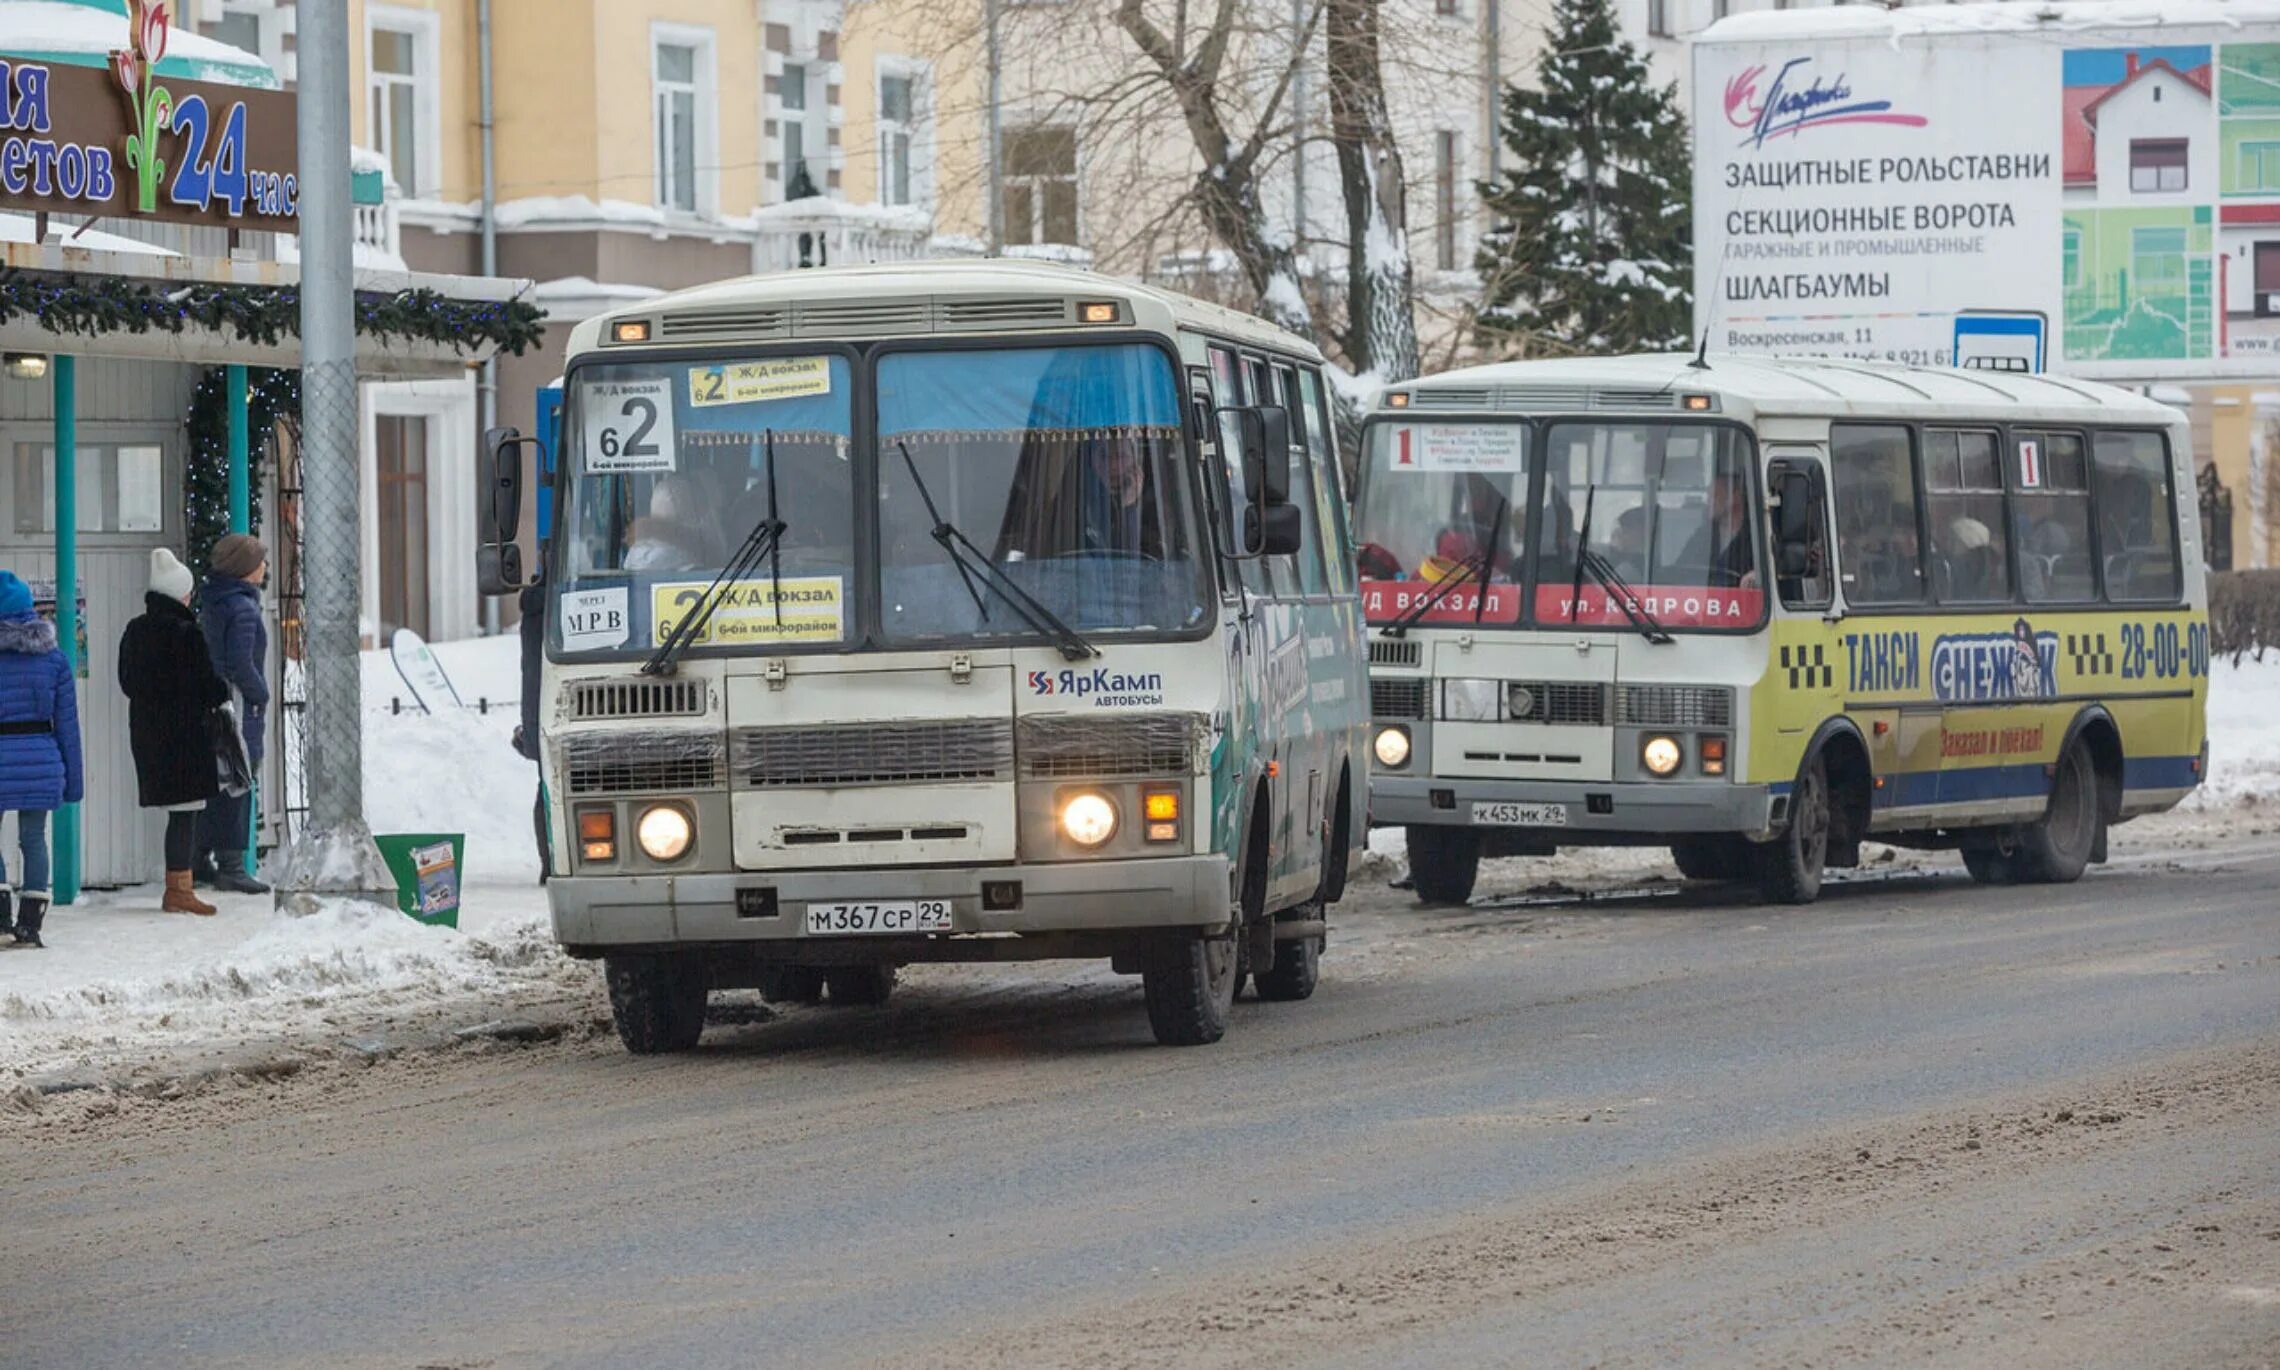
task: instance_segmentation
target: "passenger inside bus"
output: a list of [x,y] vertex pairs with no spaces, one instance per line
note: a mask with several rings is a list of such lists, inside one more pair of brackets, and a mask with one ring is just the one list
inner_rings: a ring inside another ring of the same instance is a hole
[[1642,504],[1624,510],[1615,521],[1608,551],[1609,560],[1619,576],[1628,581],[1637,581],[1646,575],[1648,546],[1646,507]]
[[1729,469],[1720,473],[1710,486],[1708,521],[1697,531],[1675,564],[1679,569],[1699,578],[1690,582],[1709,587],[1732,588],[1754,587],[1758,582],[1748,519],[1744,483],[1740,472]]
[[647,515],[633,521],[623,563],[624,569],[633,571],[672,572],[695,570],[711,564],[713,540],[700,513],[705,506],[694,481],[678,476],[669,476],[658,480],[650,491]]
[[1457,503],[1449,522],[1436,537],[1433,553],[1416,573],[1422,578],[1436,580],[1493,546],[1496,551],[1487,577],[1492,580],[1516,581],[1519,577],[1520,525],[1495,484],[1478,473],[1467,473],[1458,484]]
[[1982,602],[2010,598],[2001,558],[2003,553],[1986,523],[1967,515],[1953,518],[1941,533],[1938,566],[1938,597],[1944,602]]

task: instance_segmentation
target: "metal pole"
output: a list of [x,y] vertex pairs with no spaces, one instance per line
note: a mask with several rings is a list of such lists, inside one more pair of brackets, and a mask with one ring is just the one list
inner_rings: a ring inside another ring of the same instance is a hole
[[240,364],[230,364],[225,369],[228,421],[228,503],[230,532],[250,533],[248,368]]
[[1486,113],[1485,134],[1488,156],[1488,180],[1493,184],[1499,180],[1501,163],[1501,45],[1500,0],[1484,0],[1484,20],[1486,31]]
[[[55,542],[55,624],[58,642],[70,666],[75,688],[80,667],[78,609],[75,356],[60,355],[53,357],[52,382],[54,440]],[[79,896],[81,883],[80,806],[69,803],[56,812],[53,826],[52,899],[57,905],[73,904]]]
[[999,29],[1000,0],[984,0],[985,14],[987,69],[987,191],[989,198],[987,218],[990,255],[1001,255],[1005,245],[1005,226],[1003,218],[1001,96],[1002,56]]
[[[480,271],[485,278],[497,275],[495,124],[492,11],[491,0],[477,0],[481,182],[480,235]],[[487,432],[498,423],[498,365],[495,355],[487,355],[482,362],[479,379],[480,431]],[[484,597],[485,629],[495,635],[501,627],[500,606],[496,597]]]
[[279,861],[276,889],[280,908],[304,914],[347,900],[394,903],[394,882],[374,845],[362,811],[359,451],[349,119],[350,75],[347,5],[332,0],[300,7],[298,110],[301,345],[303,358],[302,493],[305,670],[309,684],[303,764],[307,779],[308,823]]

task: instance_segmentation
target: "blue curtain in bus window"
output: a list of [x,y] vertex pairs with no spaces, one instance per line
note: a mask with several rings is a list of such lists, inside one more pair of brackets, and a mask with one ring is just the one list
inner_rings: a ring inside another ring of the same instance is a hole
[[1179,425],[1180,417],[1176,381],[1162,353],[1150,346],[1136,345],[1027,349],[983,353],[943,352],[896,354],[880,360],[878,377],[880,429],[886,440],[908,431],[955,429],[989,431]]

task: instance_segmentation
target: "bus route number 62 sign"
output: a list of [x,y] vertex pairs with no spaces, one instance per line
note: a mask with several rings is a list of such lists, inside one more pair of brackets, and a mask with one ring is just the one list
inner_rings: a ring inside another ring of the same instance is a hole
[[591,474],[630,474],[671,472],[677,468],[672,392],[667,378],[647,380],[593,383],[586,388],[583,409],[585,470]]

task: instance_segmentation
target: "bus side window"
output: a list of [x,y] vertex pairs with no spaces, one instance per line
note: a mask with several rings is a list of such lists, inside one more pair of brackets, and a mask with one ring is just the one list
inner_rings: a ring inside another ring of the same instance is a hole
[[1898,425],[1833,425],[1830,434],[1831,466],[1835,474],[1836,518],[1840,578],[1850,605],[1918,605],[1925,599],[1915,461],[1910,431]]
[[[1320,374],[1310,368],[1299,373],[1307,445],[1310,453],[1315,502],[1332,593],[1345,596],[1355,592],[1355,553],[1351,543],[1345,497],[1335,438],[1325,407]],[[1294,417],[1294,431],[1300,420]]]
[[2022,593],[2027,603],[2095,603],[2099,596],[2091,504],[2089,465],[2083,435],[2071,432],[2013,430],[2008,473],[2011,479],[2010,505]]
[[[1239,422],[1232,413],[1214,413],[1215,423],[1207,430],[1214,433],[1220,461],[1221,479],[1211,482],[1218,495],[1222,545],[1232,550],[1236,545],[1235,530],[1240,528],[1250,502],[1242,466]],[[1208,348],[1213,404],[1218,411],[1241,406],[1246,402],[1237,355],[1225,347],[1213,345]],[[1270,592],[1263,558],[1245,558],[1235,563],[1240,584],[1249,593],[1262,595]]]
[[2106,595],[2112,601],[2172,601],[2180,592],[2175,500],[2171,482],[2167,444],[2162,434],[2146,432],[2101,432],[2094,435],[2095,492]]
[[1288,365],[1277,362],[1278,401],[1284,405],[1288,415],[1292,460],[1290,499],[1301,515],[1302,545],[1294,557],[1299,591],[1312,598],[1329,594],[1330,586],[1324,560],[1328,551],[1314,489],[1319,476],[1308,447],[1306,410],[1298,384],[1298,373]]
[[[1826,512],[1826,481],[1820,461],[1805,457],[1776,458],[1769,468],[1768,488],[1783,502],[1775,512],[1774,560],[1778,590],[1784,607],[1794,610],[1824,610],[1833,600],[1833,584]],[[1788,476],[1802,477],[1806,485],[1803,543],[1786,542],[1780,534],[1791,516],[1783,490]]]

